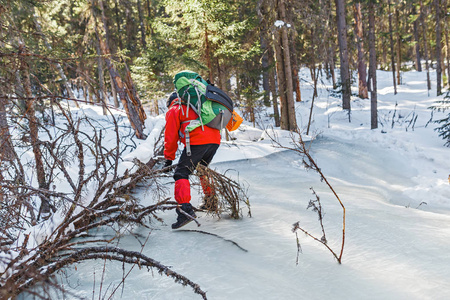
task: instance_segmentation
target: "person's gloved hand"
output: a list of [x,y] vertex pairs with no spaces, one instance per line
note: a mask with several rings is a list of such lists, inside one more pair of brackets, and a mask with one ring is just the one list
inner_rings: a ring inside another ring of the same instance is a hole
[[[166,160],[164,164],[164,168],[166,168],[172,165],[172,160]],[[167,172],[169,172],[169,170],[164,171]]]

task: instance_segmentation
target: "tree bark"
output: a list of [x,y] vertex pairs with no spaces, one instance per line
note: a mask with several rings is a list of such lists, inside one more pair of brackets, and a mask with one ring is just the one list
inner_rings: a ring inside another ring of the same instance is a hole
[[282,47],[281,39],[279,31],[275,31],[274,36],[274,41],[276,61],[277,76],[278,88],[280,99],[280,129],[288,129],[289,120],[288,113],[286,94],[285,87],[285,76],[283,67],[284,63],[283,58],[281,47]]
[[[318,76],[315,76],[319,74],[318,70],[316,70],[316,64],[315,57],[313,54],[312,56],[309,63],[309,67],[311,79],[314,83],[313,95],[313,99],[318,96],[317,89],[317,84]],[[313,44],[316,39],[314,39],[315,34],[314,29],[315,28],[310,28],[310,38],[312,42],[311,43],[311,53],[314,53],[315,49],[317,49],[317,46]],[[311,106],[311,112],[312,110],[312,104]],[[307,131],[308,133],[309,129],[309,127]]]
[[[126,31],[125,34],[126,46],[125,46],[128,50],[135,51],[136,48],[135,45],[137,42],[137,38],[135,35],[135,21],[133,13],[133,7],[132,9],[133,4],[128,2],[124,2],[123,1],[122,6],[125,12],[125,27]],[[110,48],[113,44],[107,44]]]
[[292,80],[293,92],[295,92],[295,102],[301,102],[301,95],[299,75],[299,69],[296,51],[295,42],[297,38],[297,32],[294,27],[294,24],[292,16],[292,10],[286,8],[286,3],[285,5],[285,15],[286,21],[289,25],[288,38],[288,42],[290,37],[289,47],[289,51],[291,68]]
[[[119,15],[119,5],[117,0],[114,0],[114,11],[116,24],[117,32],[117,38],[119,46],[119,49],[123,49],[122,34],[122,21]],[[105,34],[108,40],[110,39],[110,34],[108,30]],[[107,27],[107,24],[104,25]]]
[[[11,161],[14,159],[13,148],[7,118],[6,108],[7,106],[7,96],[4,92],[0,84],[0,164],[3,164],[3,162]],[[1,174],[1,167],[0,172]]]
[[[54,65],[58,71],[59,75],[60,76],[64,86],[65,87],[69,98],[72,99],[76,99],[74,95],[73,91],[69,84],[66,76],[61,66],[57,61]],[[42,32],[42,29],[40,24],[38,20],[38,17],[35,13],[33,16],[33,20],[37,31],[40,36],[42,37],[44,44],[48,50],[52,50],[51,46],[48,42],[45,36]],[[75,106],[79,108],[78,102],[74,101]]]
[[395,75],[396,75],[395,59],[394,52],[395,54],[394,45],[393,34],[392,21],[391,2],[391,0],[388,0],[389,22],[389,30],[391,57],[391,67],[393,79],[394,93],[395,96],[397,93],[397,87]]
[[270,91],[272,99],[272,104],[273,108],[275,125],[276,127],[280,127],[280,115],[278,105],[278,98],[276,86],[275,71],[276,65],[275,67],[274,55],[275,55],[272,47],[268,47],[268,56],[269,68],[268,72],[269,76],[269,83]]
[[210,44],[209,42],[207,25],[205,22],[204,33],[205,31],[205,54],[207,63],[208,71],[208,78],[210,82],[213,82],[213,71],[212,67],[211,58],[210,51],[211,53]]
[[400,73],[401,69],[401,46],[400,27],[400,19],[398,7],[396,5],[395,9],[396,23],[396,35],[397,49],[396,53],[397,57],[397,66],[396,70],[397,78],[397,84],[400,85],[401,83],[401,77]]
[[291,57],[292,69],[293,85],[295,92],[295,102],[300,102],[302,101],[301,96],[300,82],[299,75],[299,70],[297,56],[295,52],[295,50],[294,43],[290,43],[291,45],[291,49],[290,53]]
[[98,59],[97,58],[98,68],[98,77],[100,90],[100,95],[102,95],[101,101],[103,109],[103,114],[106,115],[107,113],[106,107],[108,103],[108,96],[106,91],[104,78],[103,69],[103,60],[101,56],[101,51],[99,41],[97,36],[96,47],[96,48]]
[[[418,24],[420,17],[420,15],[413,23],[413,27],[415,42],[415,65],[416,69],[418,72],[422,72],[421,58],[420,51],[420,42],[419,35]],[[418,12],[416,12],[416,7],[417,6],[413,5],[413,13],[414,15]]]
[[141,39],[142,46],[144,50],[147,48],[145,32],[145,28],[142,11],[141,4],[140,0],[137,0],[137,4],[139,20],[140,23]]
[[351,94],[351,87],[349,67],[348,47],[347,42],[346,20],[345,5],[345,0],[335,0],[337,20],[338,38],[339,47],[340,51],[340,64],[342,91],[343,109],[350,110],[351,108],[350,104]]
[[103,114],[106,115],[107,113],[106,107],[108,102],[108,98],[105,86],[104,76],[103,69],[103,62],[101,49],[100,44],[100,36],[98,30],[98,26],[97,17],[95,12],[93,0],[92,0],[91,11],[92,9],[92,14],[94,18],[94,28],[96,39],[95,45],[97,54],[98,74],[99,86],[101,91],[100,95],[102,96],[101,101],[103,109]]
[[437,92],[437,96],[442,95],[442,58],[441,60],[442,52],[442,38],[441,19],[441,8],[440,10],[441,5],[440,0],[434,0],[434,3],[436,15],[436,23],[435,27],[436,31],[436,63],[437,61],[436,70]]
[[221,63],[220,65],[219,58],[217,57],[215,57],[215,63],[217,75],[217,82],[212,82],[214,83],[220,88],[224,91],[226,92],[225,88],[224,88],[226,84],[226,80],[225,82],[224,77],[222,74],[223,73],[221,67]]
[[264,0],[259,0],[257,4],[257,13],[260,25],[260,32],[259,30],[261,49],[262,53],[261,62],[263,82],[263,86],[264,94],[263,99],[264,105],[268,107],[271,105],[270,100],[270,95],[269,72],[269,65],[268,50],[269,46],[268,25],[267,6]]
[[276,49],[275,49],[277,60],[277,72],[279,80],[279,89],[282,101],[281,108],[281,118],[280,123],[281,129],[293,131],[297,129],[295,110],[295,104],[293,96],[293,91],[292,68],[290,61],[290,49],[286,22],[285,24],[286,16],[286,11],[285,0],[277,0],[277,6],[278,20],[282,20],[284,23],[280,28],[276,28],[275,37],[276,35]]
[[[46,177],[42,155],[39,144],[40,143],[38,133],[39,129],[37,120],[35,114],[35,102],[33,97],[30,78],[29,67],[26,61],[22,57],[20,65],[20,69],[22,74],[22,82],[26,97],[25,115],[28,121],[30,137],[30,141],[35,160],[36,172],[37,179],[39,188],[44,189],[48,189],[48,185],[46,181]],[[50,204],[47,198],[41,197],[41,202],[40,213],[50,213]],[[23,44],[20,47],[19,52],[23,52],[25,48]]]
[[269,75],[268,68],[269,70],[268,50],[268,46],[267,37],[266,35],[267,29],[260,31],[260,35],[261,49],[263,53],[261,60],[262,71],[263,83],[264,96],[263,101],[265,106],[270,106],[270,92]]
[[389,65],[388,60],[389,45],[388,47],[389,42],[387,37],[383,37],[382,40],[381,45],[382,43],[382,54],[383,52],[382,61],[382,66],[384,70]]
[[[284,66],[286,77],[285,76],[286,88],[286,95],[288,110],[289,122],[288,126],[288,130],[296,130],[297,128],[295,112],[295,104],[293,96],[293,82],[292,69],[290,57],[289,44],[288,36],[286,27],[281,28],[283,50],[284,62]],[[282,6],[284,6],[284,0],[281,0]],[[283,8],[282,12],[286,11]]]
[[376,70],[377,62],[376,55],[375,32],[375,9],[373,1],[369,1],[369,57],[370,55],[369,62],[371,67],[369,69],[371,73],[371,129],[375,129],[378,127],[377,120],[377,85]]
[[449,90],[450,88],[450,46],[449,35],[450,27],[448,23],[448,20],[449,18],[447,14],[447,0],[445,0],[444,2],[443,9],[444,7],[443,15],[445,16],[445,20],[444,24],[445,28],[444,30],[445,34],[446,48],[447,68],[447,83]]
[[329,50],[327,54],[328,54],[328,59],[330,70],[332,80],[333,88],[334,89],[338,88],[337,87],[336,77],[335,66],[335,58],[334,60],[335,47],[334,43],[330,40],[330,45],[328,50]]
[[[106,43],[100,38],[100,45],[102,52],[105,57],[104,59],[110,74],[111,80],[117,94],[122,103],[132,127],[135,131],[136,137],[139,139],[144,139],[147,137],[143,132],[144,126],[144,122],[146,118],[145,112],[143,110],[139,99],[133,85],[128,69],[126,69],[126,73],[125,82],[123,82],[121,77],[113,65],[109,58],[110,54],[108,39]],[[105,18],[103,0],[99,0],[100,9],[102,13],[102,22],[104,27],[105,33],[107,32],[107,27],[105,22]],[[107,35],[104,35],[107,39]]]
[[424,51],[425,64],[427,75],[427,87],[428,91],[431,90],[431,84],[429,68],[428,55],[427,39],[426,34],[427,30],[427,26],[425,18],[425,13],[423,4],[422,0],[420,2],[420,12],[423,31],[423,35]]
[[363,27],[362,22],[361,3],[355,3],[354,6],[355,28],[355,36],[357,40],[358,60],[358,67],[359,91],[358,96],[363,99],[368,99],[368,89],[366,79],[367,74],[366,73],[366,65],[364,57]]

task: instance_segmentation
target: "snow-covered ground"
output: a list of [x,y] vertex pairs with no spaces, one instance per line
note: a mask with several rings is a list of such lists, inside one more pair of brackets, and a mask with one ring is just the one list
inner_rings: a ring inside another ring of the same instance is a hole
[[[341,100],[329,94],[329,84],[321,83],[314,107],[310,136],[311,154],[345,205],[346,211],[346,236],[342,265],[338,264],[332,255],[323,245],[300,233],[299,238],[302,250],[297,259],[297,242],[291,226],[299,220],[302,227],[321,238],[317,214],[305,208],[313,197],[310,190],[312,186],[320,197],[325,214],[324,223],[329,246],[339,253],[342,233],[342,209],[328,188],[315,172],[304,169],[301,158],[297,153],[274,148],[265,131],[244,124],[234,135],[236,140],[221,145],[211,167],[220,171],[230,170],[227,174],[247,184],[252,216],[247,218],[245,207],[243,219],[215,218],[199,213],[200,228],[192,222],[181,230],[173,231],[169,225],[175,221],[175,211],[159,213],[165,224],[156,221],[150,224],[151,229],[139,228],[121,238],[120,247],[141,251],[139,240],[149,239],[142,252],[198,283],[211,299],[450,299],[450,181],[450,151],[434,130],[437,124],[429,123],[431,112],[428,108],[437,100],[435,88],[428,93],[425,80],[426,72],[403,72],[403,84],[398,87],[398,94],[394,96],[391,73],[378,71],[379,129],[370,130],[370,100],[353,99],[351,117],[340,109]],[[131,267],[111,262],[95,261],[76,265],[66,270],[69,278],[62,280],[64,287],[77,296],[94,299],[107,297]],[[134,267],[122,288],[114,294],[113,299],[201,299],[190,288],[181,286],[168,277]],[[131,158],[138,157],[144,161],[151,157],[154,140],[164,124],[163,115],[147,120],[148,139],[140,143],[135,151],[127,155],[120,168],[125,169],[131,165]],[[301,70],[303,102],[296,104],[297,122],[302,129],[306,129],[312,99],[312,86],[309,81],[309,70]],[[266,125],[269,133],[274,133],[263,111],[257,123]],[[156,201],[143,189],[139,197],[147,204]],[[290,144],[289,136],[275,129],[282,143]],[[193,204],[198,205],[202,196],[193,191]],[[173,180],[167,178],[167,185],[172,192]],[[435,113],[433,118],[441,118],[444,114]],[[76,297],[67,293],[64,298],[71,299]],[[105,278],[100,292],[101,276]],[[112,234],[105,230],[98,235]],[[203,234],[197,230],[218,235]]]

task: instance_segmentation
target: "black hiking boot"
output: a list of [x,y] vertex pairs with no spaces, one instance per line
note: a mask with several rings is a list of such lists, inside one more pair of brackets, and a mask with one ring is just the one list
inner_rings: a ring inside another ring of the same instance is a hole
[[195,217],[196,219],[196,215],[192,206],[190,203],[183,203],[181,206],[176,208],[176,212],[178,216],[177,218],[177,222],[172,224],[172,229],[177,229],[182,227],[191,222]]
[[205,196],[203,203],[199,208],[202,210],[213,212],[217,211],[218,207],[218,200],[216,195],[212,195],[214,196],[206,197]]

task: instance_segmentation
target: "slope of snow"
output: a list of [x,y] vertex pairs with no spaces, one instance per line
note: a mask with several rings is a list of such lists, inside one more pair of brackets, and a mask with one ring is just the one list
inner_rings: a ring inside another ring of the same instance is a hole
[[[313,112],[310,136],[311,154],[345,205],[346,211],[346,231],[343,264],[339,265],[326,248],[310,238],[299,233],[302,252],[297,258],[296,238],[291,225],[300,220],[300,226],[320,238],[321,234],[316,214],[306,208],[313,196],[310,190],[312,186],[320,197],[325,212],[324,223],[329,246],[339,253],[342,234],[342,209],[333,195],[317,174],[304,168],[299,154],[273,147],[265,132],[246,125],[233,135],[234,140],[223,143],[211,166],[246,184],[250,198],[252,217],[247,217],[245,207],[243,219],[215,218],[199,213],[200,228],[191,223],[181,230],[173,231],[169,225],[175,221],[175,211],[159,213],[165,224],[155,221],[149,225],[151,229],[138,228],[122,237],[119,246],[140,252],[140,242],[150,237],[142,252],[198,283],[211,299],[450,299],[450,251],[450,185],[448,179],[450,172],[450,151],[434,130],[435,124],[429,122],[432,113],[428,108],[438,99],[426,90],[425,73],[413,72],[403,73],[403,85],[398,86],[398,94],[393,96],[391,73],[378,71],[378,101],[380,128],[370,131],[370,100],[353,99],[351,117],[340,109],[341,99],[330,96],[330,83],[321,83]],[[79,297],[98,298],[100,293],[106,298],[131,267],[116,263],[96,261],[81,264],[67,269],[68,279],[63,279],[64,287]],[[190,288],[174,283],[172,279],[135,267],[113,299],[201,299]],[[149,137],[124,159],[122,169],[131,165],[130,160],[138,158],[144,161],[153,154],[152,146],[164,123],[162,116],[148,120]],[[312,97],[312,85],[308,82],[302,86],[303,102],[296,104],[297,121],[302,130],[306,129]],[[290,145],[291,137],[275,128],[282,144]],[[138,196],[147,204],[156,201],[143,189]],[[193,189],[193,205],[201,204],[201,196]],[[309,71],[301,70],[301,78],[309,79]],[[172,192],[173,180],[167,179],[167,186]],[[111,232],[104,230],[97,235],[111,236]],[[105,279],[100,292],[100,284],[102,275]],[[65,299],[75,298],[67,293]],[[203,234],[197,230],[218,235]],[[435,119],[444,115],[434,114]]]

